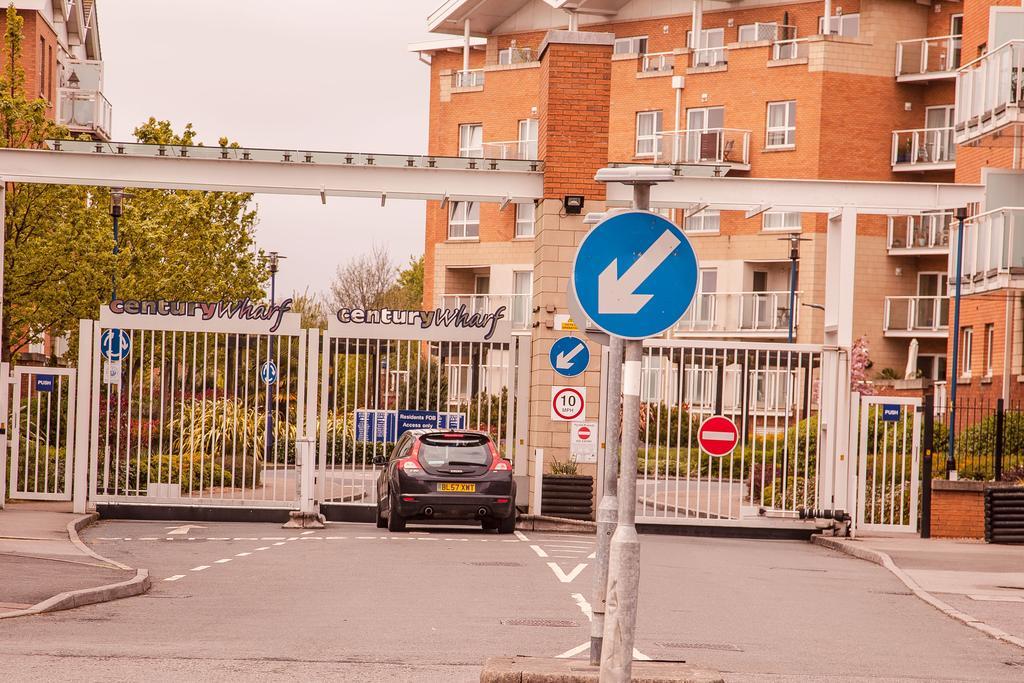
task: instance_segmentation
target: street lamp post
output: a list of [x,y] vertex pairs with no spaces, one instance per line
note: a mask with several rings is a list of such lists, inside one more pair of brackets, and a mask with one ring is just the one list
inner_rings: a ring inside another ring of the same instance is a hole
[[957,387],[959,360],[960,322],[962,265],[964,231],[964,224],[966,217],[966,209],[962,207],[956,210],[956,218],[958,222],[956,256],[953,334],[952,363],[950,369],[950,414],[948,434],[948,446],[946,463],[947,477],[951,479],[957,479],[956,462],[954,452],[955,447]]
[[808,238],[802,238],[796,233],[778,239],[788,241],[790,245],[790,259],[791,263],[790,278],[789,304],[788,311],[788,328],[787,343],[793,343],[794,339],[794,329],[796,310],[796,306],[795,302],[798,278],[799,244],[802,241],[808,241]]
[[123,202],[125,195],[123,188],[111,188],[110,193],[110,214],[112,218],[113,228],[113,238],[114,242],[113,249],[114,261],[112,275],[112,289],[111,300],[117,299],[117,280],[119,245],[119,221],[123,213]]
[[[266,389],[265,406],[265,422],[264,463],[269,460],[270,452],[275,448],[275,440],[272,425],[272,417],[270,409],[270,385],[268,384]],[[286,258],[275,251],[268,252],[270,277],[270,306],[276,305],[276,275],[279,269],[280,260]],[[274,336],[270,334],[268,339],[266,363],[270,363],[275,358],[276,345]],[[276,381],[280,381],[279,375]]]

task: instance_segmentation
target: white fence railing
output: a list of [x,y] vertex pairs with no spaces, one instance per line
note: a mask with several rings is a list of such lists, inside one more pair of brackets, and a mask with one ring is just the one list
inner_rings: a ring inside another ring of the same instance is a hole
[[511,141],[487,142],[483,143],[483,157],[490,159],[509,159],[532,160],[537,159],[537,140],[514,140]]
[[775,41],[772,45],[772,60],[802,59],[807,58],[809,50],[809,38],[798,38],[788,39]]
[[[963,281],[965,289],[984,288],[985,279],[1024,269],[1024,207],[1006,207],[979,214],[964,225],[962,271]],[[955,249],[950,249],[949,270],[952,277],[955,273]],[[956,244],[958,225],[954,222],[951,226],[951,243]]]
[[728,62],[728,53],[727,48],[720,46],[718,47],[709,47],[697,49],[691,49],[690,54],[691,56],[690,67],[706,67],[725,66]]
[[673,71],[674,65],[674,54],[671,52],[662,52],[658,53],[645,53],[640,56],[639,71],[645,73],[668,73]]
[[[687,311],[675,326],[675,333],[707,332],[744,334],[749,333],[788,333],[790,291],[775,291],[771,292],[730,292],[698,293]],[[800,292],[795,297],[797,310],[799,310]],[[794,328],[799,322],[799,312],[794,319]]]
[[945,74],[955,71],[959,66],[962,36],[958,35],[944,36],[898,41],[896,45],[896,76],[936,74]]
[[925,164],[937,164],[948,163],[952,169],[956,156],[956,145],[954,140],[952,127],[911,129],[893,131],[892,138],[892,158],[891,162],[894,167],[900,165],[914,166]]
[[60,124],[66,126],[73,132],[83,132],[91,134],[96,134],[105,139],[109,139],[112,125],[112,106],[102,92],[91,90],[85,90],[74,88],[59,88],[57,119]]
[[922,250],[932,250],[945,253],[949,246],[950,222],[953,216],[951,212],[902,216],[890,216],[888,223],[888,248],[890,252],[905,250],[915,251]]
[[1010,114],[1007,110],[1011,108],[1019,113],[1021,101],[1024,97],[1024,40],[1016,40],[1005,43],[987,54],[964,65],[957,74],[956,97],[954,121],[958,139],[961,143],[975,135],[983,134],[1000,126]]
[[915,333],[934,332],[945,334],[949,326],[949,296],[891,296],[885,298],[883,326],[883,331],[887,333],[898,332],[911,332]]
[[655,151],[655,161],[663,163],[721,163],[749,164],[750,130],[723,128],[708,128],[673,131],[665,131],[658,134],[658,144]]
[[481,87],[484,85],[485,73],[483,69],[472,69],[470,70],[461,70],[453,72],[453,87],[460,88]]
[[505,314],[512,322],[512,328],[518,330],[529,329],[530,323],[530,308],[532,297],[528,294],[447,294],[442,296],[441,304],[443,308],[456,309],[464,305],[469,313],[492,313],[504,305],[508,309]]

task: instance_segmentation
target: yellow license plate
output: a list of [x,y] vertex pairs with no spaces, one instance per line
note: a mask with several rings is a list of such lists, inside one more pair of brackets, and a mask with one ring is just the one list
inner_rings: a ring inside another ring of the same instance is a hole
[[444,492],[473,493],[476,491],[476,485],[472,483],[439,483],[439,491]]

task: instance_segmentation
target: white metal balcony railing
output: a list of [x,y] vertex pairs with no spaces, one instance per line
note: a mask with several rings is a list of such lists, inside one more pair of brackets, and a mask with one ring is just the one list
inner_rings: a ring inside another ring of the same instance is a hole
[[773,42],[772,47],[772,60],[806,59],[808,57],[810,40],[807,38],[793,38]]
[[890,216],[888,222],[888,249],[891,254],[901,254],[919,255],[933,253],[947,253],[949,246],[950,222],[954,217],[950,211],[930,214],[898,216]]
[[718,47],[709,47],[697,49],[691,49],[690,54],[691,56],[690,67],[707,67],[726,66],[728,61],[727,52],[727,48],[720,46]]
[[530,294],[447,294],[442,296],[441,307],[448,309],[456,309],[464,305],[469,313],[492,313],[504,305],[507,309],[505,316],[511,319],[513,329],[528,329],[530,325],[530,309],[532,298]]
[[515,140],[511,141],[485,142],[482,147],[483,151],[482,157],[490,159],[507,159],[536,160],[538,156],[536,140]]
[[57,119],[60,124],[68,127],[71,132],[95,134],[104,139],[109,141],[112,122],[112,106],[102,92],[94,90],[84,90],[76,88],[59,88],[58,97]]
[[883,331],[887,336],[944,336],[948,333],[949,323],[949,296],[891,296],[885,298],[884,308]]
[[749,156],[751,131],[747,130],[726,128],[709,128],[673,131],[664,131],[658,134],[658,143],[655,150],[655,163],[690,164],[709,163],[718,164],[733,164],[739,166],[749,166]]
[[905,80],[921,80],[938,77],[951,78],[959,66],[962,38],[960,34],[899,41],[896,45],[896,77]]
[[485,73],[483,69],[473,69],[469,70],[459,70],[452,73],[452,85],[456,88],[461,88],[482,87],[484,84]]
[[1021,105],[1024,95],[1024,40],[1015,40],[1007,42],[988,53],[966,64],[958,70],[957,77],[954,122],[957,143],[960,144],[1013,123],[1024,123],[1024,110]]
[[[974,216],[964,226],[962,269],[962,284],[964,292],[979,291],[1010,284],[999,279],[1024,275],[1024,207],[1005,207]],[[955,249],[950,249],[949,260],[950,283],[955,283]],[[956,244],[958,225],[953,221],[950,232],[951,244]]]
[[674,66],[674,54],[671,52],[661,52],[659,53],[645,53],[640,56],[639,67],[639,71],[643,73],[669,73],[673,72]]
[[509,47],[498,51],[498,65],[509,65],[533,62],[538,60],[532,49],[528,47]]
[[956,147],[952,126],[941,128],[931,128],[900,130],[892,131],[892,155],[891,164],[895,170],[921,170],[925,167],[936,169],[955,169]]
[[[790,291],[775,291],[771,292],[730,292],[698,293],[685,314],[675,325],[675,333],[707,333],[730,334],[758,333],[763,335],[778,336],[788,334]],[[795,295],[797,312],[794,318],[794,328],[799,324],[799,310],[800,292]]]

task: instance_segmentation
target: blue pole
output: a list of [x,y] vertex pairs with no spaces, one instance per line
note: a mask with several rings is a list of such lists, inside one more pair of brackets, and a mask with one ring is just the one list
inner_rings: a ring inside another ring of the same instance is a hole
[[946,465],[947,476],[957,468],[954,454],[955,444],[957,384],[959,365],[960,315],[964,221],[966,217],[966,210],[962,208],[957,210],[956,217],[958,221],[956,256],[953,337],[952,364],[950,370],[950,416],[948,428],[948,447]]
[[790,344],[794,341],[795,292],[797,283],[797,257],[796,246],[797,242],[794,240],[791,246],[791,263],[790,286],[789,300],[788,323],[788,335],[787,339]]

